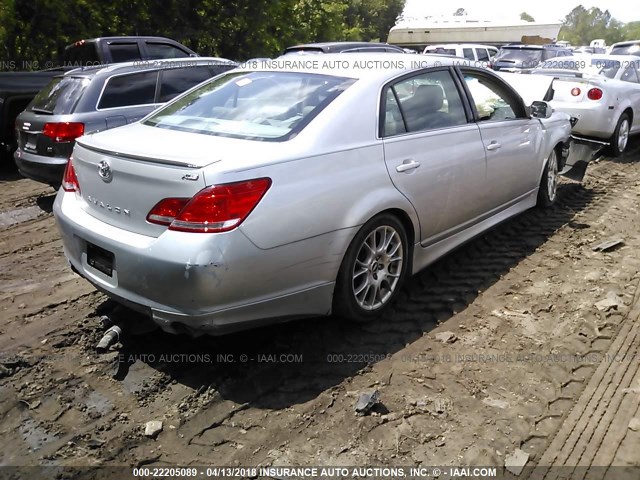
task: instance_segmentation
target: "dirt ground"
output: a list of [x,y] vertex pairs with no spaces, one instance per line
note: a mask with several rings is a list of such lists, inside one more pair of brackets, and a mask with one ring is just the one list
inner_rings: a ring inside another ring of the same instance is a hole
[[[468,465],[501,466],[518,447],[536,464],[606,353],[633,301],[640,279],[640,142],[637,138],[628,154],[618,159],[603,158],[589,167],[584,183],[562,182],[557,205],[549,211],[533,209],[482,236],[409,280],[396,306],[384,320],[365,326],[346,324],[336,317],[305,320],[218,338],[191,338],[137,328],[107,353],[97,354],[95,347],[104,330],[100,319],[105,314],[134,326],[145,324],[138,315],[118,307],[68,268],[51,211],[54,192],[3,167],[0,177],[0,465],[126,465],[130,466],[215,465],[238,466],[275,465]],[[355,415],[354,407],[361,393],[378,390],[381,403],[366,415]],[[145,423],[161,420],[163,429],[155,438],[145,437]],[[592,250],[600,242],[620,238],[624,243],[606,252]]]

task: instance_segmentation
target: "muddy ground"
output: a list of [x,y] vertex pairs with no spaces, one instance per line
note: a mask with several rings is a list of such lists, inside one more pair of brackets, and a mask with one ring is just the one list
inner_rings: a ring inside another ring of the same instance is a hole
[[[20,177],[6,165],[0,174],[0,465],[275,465],[504,465],[505,457],[519,448],[528,453],[530,465],[539,459],[607,350],[634,298],[640,278],[640,141],[636,140],[627,156],[618,159],[604,158],[590,166],[583,184],[563,181],[557,205],[549,211],[531,210],[484,235],[408,281],[396,306],[384,320],[365,326],[347,324],[336,318],[319,318],[274,326],[220,338],[190,338],[140,328],[104,355],[94,350],[103,330],[100,319],[104,314],[133,325],[144,321],[135,314],[119,308],[68,268],[52,215],[53,190]],[[381,402],[369,415],[357,416],[353,409],[360,393],[378,390]],[[146,421],[161,420],[164,428],[155,439],[144,436]],[[607,252],[593,251],[594,244],[619,237],[625,243]]]

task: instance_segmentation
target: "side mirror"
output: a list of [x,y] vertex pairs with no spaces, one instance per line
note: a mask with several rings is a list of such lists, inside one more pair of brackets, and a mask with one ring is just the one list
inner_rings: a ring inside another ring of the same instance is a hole
[[550,118],[553,112],[552,108],[547,102],[543,101],[533,101],[529,108],[531,117],[536,118]]

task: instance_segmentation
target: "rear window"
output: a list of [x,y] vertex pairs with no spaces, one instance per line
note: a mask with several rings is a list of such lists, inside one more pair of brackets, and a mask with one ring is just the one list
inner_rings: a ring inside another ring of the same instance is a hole
[[504,61],[523,62],[524,65],[530,64],[532,67],[537,65],[542,59],[542,49],[528,49],[522,48],[512,49],[502,48],[494,58],[495,61]]
[[35,113],[58,114],[67,114],[72,113],[79,99],[90,82],[88,78],[68,77],[57,77],[52,80],[44,89],[39,92],[26,109]]
[[628,45],[613,47],[610,54],[615,55],[633,55],[640,56],[640,43],[636,44]]
[[97,50],[97,46],[95,42],[90,42],[82,43],[78,42],[78,44],[75,44],[66,48],[63,55],[63,61],[65,66],[77,66],[77,67],[89,65],[94,65],[100,63],[100,61]]
[[283,72],[230,72],[205,84],[183,97],[162,108],[146,120],[144,124],[157,127],[203,134],[260,140],[287,140],[297,133],[323,109],[356,80],[326,75]]

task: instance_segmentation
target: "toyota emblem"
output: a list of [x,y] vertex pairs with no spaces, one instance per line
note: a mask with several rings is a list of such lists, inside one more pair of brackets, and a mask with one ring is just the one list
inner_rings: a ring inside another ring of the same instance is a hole
[[112,181],[112,171],[109,164],[105,161],[104,160],[99,162],[98,167],[98,172],[103,181],[108,182]]

